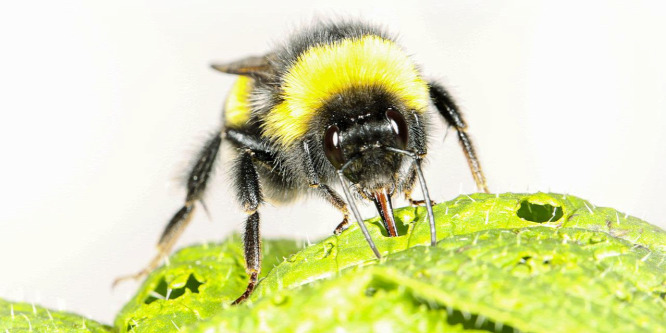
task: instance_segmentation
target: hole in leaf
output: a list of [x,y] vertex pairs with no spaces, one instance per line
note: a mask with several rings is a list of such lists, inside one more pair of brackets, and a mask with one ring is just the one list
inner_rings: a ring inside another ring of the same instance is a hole
[[558,221],[563,215],[563,211],[561,207],[557,206],[553,206],[549,204],[542,204],[532,203],[527,200],[523,200],[521,203],[519,208],[516,213],[518,217],[522,218],[523,220],[540,223],[547,222],[551,222]]
[[[404,236],[408,233],[409,229],[409,223],[407,223],[401,220],[399,216],[394,215],[395,225],[398,237]],[[386,226],[383,222],[381,218],[380,218],[376,221],[371,222],[376,225],[380,226],[380,229],[382,236],[386,237],[390,237],[389,234],[388,230]],[[427,222],[427,217],[426,220]]]
[[519,264],[526,264],[528,260],[529,260],[533,257],[529,256],[525,256],[520,259]]
[[198,281],[191,273],[187,280],[185,285],[181,288],[177,288],[168,290],[168,285],[165,279],[162,278],[155,289],[152,294],[145,299],[144,303],[149,304],[159,299],[165,299],[172,300],[178,298],[184,294],[186,289],[188,289],[193,293],[199,293],[199,288],[203,283]]
[[325,244],[324,242],[323,254],[322,252],[320,256],[317,256],[318,259],[322,259],[327,257],[333,253],[335,252],[335,244],[331,242],[326,242]]

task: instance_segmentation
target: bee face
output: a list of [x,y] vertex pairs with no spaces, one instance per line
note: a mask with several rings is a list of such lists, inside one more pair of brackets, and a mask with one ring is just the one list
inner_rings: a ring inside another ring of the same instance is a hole
[[345,177],[354,184],[358,185],[366,197],[381,189],[388,189],[392,193],[397,186],[400,169],[403,163],[403,156],[386,148],[406,149],[410,143],[410,132],[408,123],[403,113],[406,113],[405,107],[398,102],[381,93],[369,94],[365,93],[358,96],[347,96],[335,99],[327,105],[330,117],[328,121],[324,121],[324,130],[321,139],[325,156],[336,170],[342,170]]
[[330,125],[326,130],[323,137],[323,147],[327,158],[338,171],[344,167],[343,173],[353,184],[359,184],[361,188],[373,190],[393,185],[396,181],[395,177],[402,163],[402,156],[385,148],[389,147],[404,149],[408,139],[408,131],[406,123],[401,113],[392,108],[388,108],[383,112],[374,112],[360,115],[356,118],[349,118],[348,122]]

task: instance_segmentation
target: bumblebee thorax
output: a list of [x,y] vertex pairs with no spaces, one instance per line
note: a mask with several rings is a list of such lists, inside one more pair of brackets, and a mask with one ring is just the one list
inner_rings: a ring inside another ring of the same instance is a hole
[[346,92],[380,89],[399,99],[409,108],[422,112],[427,107],[429,98],[428,88],[415,65],[403,50],[392,41],[378,36],[368,35],[363,37],[344,39],[327,44],[316,45],[304,51],[282,75],[280,89],[281,102],[267,115],[264,131],[279,144],[287,146],[304,136],[308,130],[307,124],[326,104],[337,98],[344,99]]

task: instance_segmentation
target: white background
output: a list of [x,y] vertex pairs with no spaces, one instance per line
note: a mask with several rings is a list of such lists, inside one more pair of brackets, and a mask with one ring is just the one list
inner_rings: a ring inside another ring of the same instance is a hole
[[[107,2],[72,1],[43,1],[3,2],[0,12],[0,298],[29,301],[77,312],[108,323],[139,284],[130,282],[112,291],[110,285],[115,277],[139,270],[155,253],[154,244],[169,218],[180,206],[185,193],[179,180],[202,142],[219,125],[221,105],[234,78],[211,71],[208,63],[264,53],[287,33],[319,16],[360,17],[389,26],[430,76],[441,80],[453,91],[463,109],[493,192],[553,191],[578,195],[600,206],[610,206],[665,227],[661,206],[666,180],[662,173],[666,166],[666,80],[665,11],[658,1],[549,1],[334,1],[335,5],[312,1],[277,1],[258,4],[250,1],[147,1],[127,0]],[[330,234],[340,219],[338,212],[314,198],[287,206],[264,209],[263,235],[317,238]],[[218,240],[242,226],[243,216],[228,188],[228,159],[220,162],[207,201],[213,219],[199,213],[178,245]],[[476,190],[454,135],[442,143],[443,130],[434,134],[427,175],[434,200],[442,201]]]

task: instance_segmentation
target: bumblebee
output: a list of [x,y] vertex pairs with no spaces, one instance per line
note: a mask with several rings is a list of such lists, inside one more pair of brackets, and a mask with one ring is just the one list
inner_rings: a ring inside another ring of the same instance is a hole
[[[390,34],[378,27],[358,22],[341,22],[322,22],[299,32],[268,54],[212,66],[216,71],[239,76],[225,102],[222,127],[205,145],[196,158],[186,183],[187,193],[184,204],[168,223],[158,243],[158,254],[148,266],[133,277],[141,277],[154,269],[169,252],[193,215],[197,202],[201,202],[221,145],[225,142],[236,148],[232,172],[237,199],[247,215],[244,233],[244,253],[249,281],[246,290],[233,304],[239,303],[250,295],[258,281],[261,260],[260,237],[260,208],[265,198],[274,202],[288,202],[307,192],[316,193],[340,211],[344,217],[334,231],[337,235],[347,227],[351,210],[376,258],[381,256],[364,225],[356,204],[357,200],[373,201],[390,237],[398,236],[392,211],[392,197],[401,192],[411,204],[426,205],[430,224],[432,245],[436,242],[434,219],[430,199],[421,166],[427,151],[427,136],[430,117],[427,111],[433,106],[450,126],[454,126],[478,189],[488,192],[484,175],[460,112],[452,97],[442,85],[425,79],[418,68]],[[423,201],[413,200],[411,194],[417,180],[423,195]],[[332,188],[338,184],[343,190],[342,196]]]

